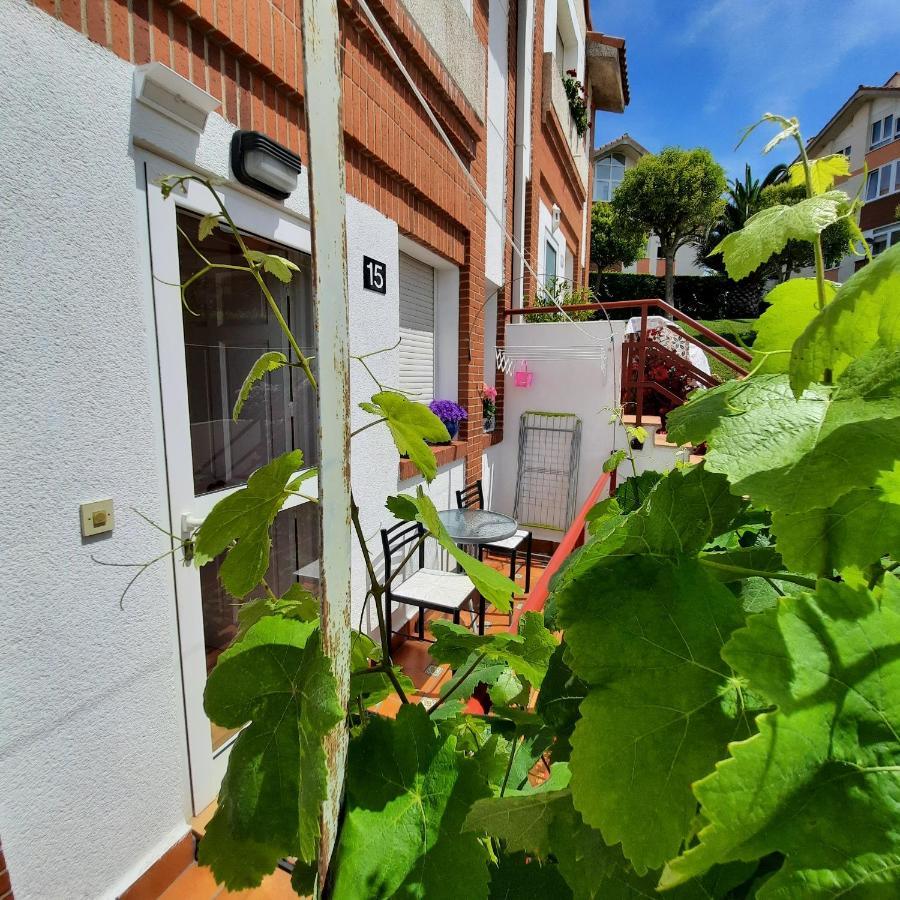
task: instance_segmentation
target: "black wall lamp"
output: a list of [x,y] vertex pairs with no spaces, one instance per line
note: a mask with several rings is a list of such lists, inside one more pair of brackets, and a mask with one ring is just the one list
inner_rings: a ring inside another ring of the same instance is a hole
[[300,157],[259,132],[240,130],[234,133],[231,143],[231,168],[238,181],[276,199],[284,200],[296,189],[298,176],[301,171],[301,162]]

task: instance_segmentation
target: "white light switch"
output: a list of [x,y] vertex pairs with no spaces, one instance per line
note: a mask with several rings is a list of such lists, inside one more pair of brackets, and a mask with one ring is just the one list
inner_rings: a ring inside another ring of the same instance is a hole
[[82,536],[87,537],[112,531],[114,526],[114,514],[112,498],[86,503],[80,505]]

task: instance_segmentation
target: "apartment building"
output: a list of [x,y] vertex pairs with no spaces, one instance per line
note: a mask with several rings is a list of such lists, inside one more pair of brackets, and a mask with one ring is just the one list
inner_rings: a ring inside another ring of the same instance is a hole
[[[593,188],[592,201],[610,202],[616,189],[623,179],[626,170],[632,168],[649,151],[631,136],[626,133],[595,149],[592,155],[593,177]],[[659,238],[652,233],[647,243],[647,255],[624,267],[620,267],[620,271],[633,274],[648,274],[660,277],[665,276],[665,259],[659,252]],[[674,275],[705,275],[708,271],[697,263],[697,245],[688,243],[676,251]]]
[[[231,403],[259,349],[282,349],[281,336],[239,274],[223,272],[197,283],[188,312],[175,285],[199,267],[188,240],[213,201],[199,184],[165,201],[158,180],[174,172],[215,176],[231,215],[258,247],[288,257],[300,270],[290,286],[272,283],[278,302],[311,353],[315,347],[300,5],[296,0],[4,0],[0,20],[0,121],[5,141],[3,345],[5,479],[0,494],[15,518],[0,533],[4,596],[0,754],[0,829],[13,892],[21,898],[118,896],[185,841],[190,819],[216,797],[231,739],[211,728],[201,705],[208,668],[234,634],[234,605],[219,586],[214,563],[200,570],[169,556],[147,569],[119,602],[132,570],[97,563],[142,563],[171,546],[148,521],[177,536],[190,533],[211,506],[272,456],[299,446],[316,462],[317,404],[301,382],[286,374],[252,396],[239,425],[230,422]],[[471,412],[456,441],[438,449],[439,474],[428,489],[437,506],[452,506],[456,489],[480,476],[489,496],[505,431],[482,434],[480,384],[493,381],[495,344],[503,341],[506,308],[528,302],[546,266],[578,283],[586,278],[593,128],[580,133],[562,80],[570,69],[583,84],[589,122],[595,109],[620,111],[629,100],[624,41],[591,30],[589,2],[572,0],[339,0],[343,78],[351,353],[384,352],[367,360],[380,382],[430,398],[455,400]],[[387,523],[384,498],[419,482],[379,428],[354,439],[352,481],[367,536]],[[299,501],[276,520],[272,577],[282,584],[317,571],[318,527],[314,505]],[[248,144],[300,158],[297,182],[274,192],[234,168]],[[111,499],[115,511],[102,534],[82,536],[82,503]],[[376,22],[449,137],[453,152],[438,135],[375,28]],[[234,255],[234,236],[220,228],[203,247],[222,261]],[[352,407],[373,393],[372,379],[355,363],[351,373]],[[353,619],[361,613],[367,585],[361,559],[353,560]],[[508,234],[525,247],[525,261],[514,252]]]
[[[826,124],[808,143],[807,151],[812,158],[842,152],[849,158],[851,174],[840,186],[852,197],[859,194],[863,202],[859,215],[859,225],[875,255],[900,241],[900,72],[896,72],[882,85],[860,85]],[[865,262],[858,257],[847,254],[838,265],[825,273],[830,279],[842,282]]]

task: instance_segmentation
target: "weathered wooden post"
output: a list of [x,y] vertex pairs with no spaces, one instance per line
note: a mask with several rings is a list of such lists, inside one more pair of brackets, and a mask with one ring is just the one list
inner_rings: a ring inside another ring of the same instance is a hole
[[[345,184],[339,25],[336,0],[304,0],[302,27],[304,82],[304,103],[309,152],[308,176],[312,217],[312,262],[318,344],[320,465],[319,472],[323,649],[332,661],[343,707],[348,701],[349,669],[351,532],[350,505],[348,297]],[[324,887],[336,837],[347,749],[347,730],[343,722],[325,738],[329,788],[323,811],[319,872],[320,891]]]

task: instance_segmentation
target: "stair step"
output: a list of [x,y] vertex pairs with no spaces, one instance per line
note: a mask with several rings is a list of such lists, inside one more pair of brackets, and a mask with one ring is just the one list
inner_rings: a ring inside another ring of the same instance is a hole
[[657,431],[654,435],[654,445],[658,447],[664,447],[676,449],[680,447],[681,445],[668,441],[667,432],[663,431]]
[[[641,423],[642,427],[660,427],[662,423],[661,417],[652,415],[643,415]],[[630,414],[626,414],[622,416],[623,425],[635,425],[637,420],[636,415]]]

